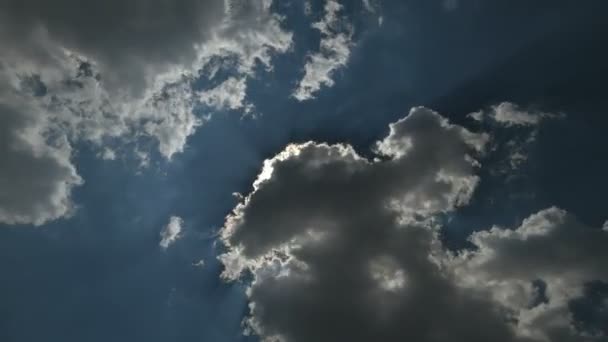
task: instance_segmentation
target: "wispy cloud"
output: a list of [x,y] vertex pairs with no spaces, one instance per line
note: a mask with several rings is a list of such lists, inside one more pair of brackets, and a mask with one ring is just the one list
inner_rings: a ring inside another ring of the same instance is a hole
[[304,76],[299,82],[292,95],[297,101],[302,101],[314,98],[314,94],[324,86],[330,87],[334,85],[333,79],[335,71],[346,65],[350,57],[351,49],[354,44],[352,40],[353,32],[353,27],[342,14],[343,6],[334,0],[328,0],[324,6],[325,15],[320,21],[313,23],[312,27],[318,30],[321,34],[321,38],[319,51],[308,55],[306,63],[304,67]]

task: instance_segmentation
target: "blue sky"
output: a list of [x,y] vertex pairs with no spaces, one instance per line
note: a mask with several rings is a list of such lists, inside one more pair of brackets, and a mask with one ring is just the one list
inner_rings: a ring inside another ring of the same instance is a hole
[[[254,279],[264,279],[265,273],[253,266],[244,277],[230,282],[219,276],[228,266],[216,258],[231,249],[230,240],[255,245],[250,240],[222,236],[229,225],[225,220],[241,199],[235,193],[256,195],[253,184],[264,164],[291,143],[321,142],[350,144],[358,154],[371,159],[378,156],[374,143],[389,135],[389,124],[406,116],[412,107],[423,106],[436,111],[455,125],[491,134],[496,150],[478,158],[483,168],[474,172],[481,178],[466,204],[440,210],[433,217],[441,222],[439,238],[448,250],[471,248],[470,233],[497,226],[517,228],[525,218],[553,205],[564,210],[582,225],[599,232],[608,218],[605,196],[608,191],[608,144],[605,89],[608,49],[604,43],[608,28],[603,17],[608,7],[601,0],[577,4],[567,1],[453,1],[375,1],[367,8],[364,1],[342,1],[341,25],[353,26],[349,59],[329,74],[334,84],[321,86],[311,99],[302,102],[292,97],[311,54],[318,50],[322,35],[310,23],[323,21],[325,1],[311,2],[311,14],[306,14],[303,2],[275,0],[268,11],[282,16],[281,29],[292,33],[290,49],[269,48],[271,69],[260,61],[244,72],[228,62],[212,80],[195,70],[189,86],[202,91],[213,89],[234,75],[246,83],[244,103],[254,106],[247,114],[247,107],[196,103],[185,118],[206,118],[168,159],[158,147],[164,135],[131,125],[127,133],[105,136],[98,142],[65,132],[71,148],[68,160],[85,183],[71,187],[69,198],[75,207],[71,216],[63,212],[36,225],[34,218],[15,223],[0,210],[0,341],[259,341],[270,334],[257,329],[258,336],[243,336],[242,320],[250,315],[248,304],[257,301],[268,308],[273,301],[261,295],[247,298],[246,290]],[[599,335],[589,341],[606,341],[608,317],[605,273],[584,284],[585,293],[567,302],[579,331],[593,331]],[[68,20],[59,16],[59,21],[47,20],[50,44],[63,44],[98,64],[103,82],[121,79],[107,71],[130,67],[117,46],[116,57],[100,54],[88,35],[74,38],[53,26]],[[553,114],[564,117],[544,120],[532,126],[508,126],[493,120],[477,121],[466,115],[482,110],[490,114],[499,103],[511,103],[530,115]],[[160,233],[172,215],[184,219],[179,238],[167,248],[159,247]],[[258,324],[301,342],[297,327],[260,314]],[[18,54],[41,42],[2,34],[0,39]],[[520,142],[527,161],[512,170],[504,163],[514,151],[508,141]],[[51,91],[57,91],[46,77],[47,65],[34,57],[28,72],[41,75]],[[37,184],[46,178],[34,172],[30,179],[13,179],[7,172],[1,184]],[[160,48],[151,43],[132,54],[141,59]],[[0,101],[12,105],[4,91],[10,81],[3,71]],[[36,1],[31,3],[32,18],[53,17],[45,8],[36,13]],[[112,148],[119,156],[112,161],[99,157],[105,147]],[[0,14],[31,17],[3,4]],[[0,60],[13,69],[13,55],[0,53]],[[11,190],[7,190],[0,203],[10,211]],[[248,27],[250,18],[244,16],[231,19]],[[606,253],[594,256],[597,263],[608,262]],[[141,126],[163,119],[143,117]],[[35,115],[54,115],[52,106]],[[175,132],[183,126],[167,126],[167,132]],[[141,150],[149,160],[147,167],[142,164]],[[162,64],[150,61],[150,71]],[[276,198],[289,201],[283,191]],[[268,14],[253,12],[252,18]],[[204,267],[193,265],[204,259]],[[289,305],[281,309],[289,316]],[[240,229],[255,229],[244,224]]]

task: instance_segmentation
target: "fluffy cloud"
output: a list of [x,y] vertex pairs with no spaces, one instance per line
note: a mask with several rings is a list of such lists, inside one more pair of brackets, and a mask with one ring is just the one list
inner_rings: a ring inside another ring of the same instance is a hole
[[[284,151],[265,162],[252,190],[227,218],[220,235],[227,249],[219,258],[224,265],[223,279],[236,280],[245,272],[253,276],[248,292],[250,313],[246,321],[246,332],[260,335],[263,341],[481,341],[539,342],[544,341],[593,341],[572,328],[572,319],[566,303],[580,294],[580,286],[591,279],[605,279],[605,272],[607,237],[605,232],[585,227],[558,209],[551,209],[532,216],[516,230],[495,229],[473,235],[470,240],[479,247],[476,251],[453,254],[443,247],[438,237],[440,226],[436,217],[468,203],[479,180],[476,174],[490,137],[451,124],[436,112],[420,107],[411,110],[408,116],[390,125],[389,135],[374,145],[377,156],[370,160],[361,156],[347,144],[330,145],[312,142],[287,146]],[[547,283],[548,303],[533,305],[536,280]]]
[[160,233],[161,241],[159,242],[159,246],[164,249],[166,249],[177,240],[181,237],[180,234],[182,230],[183,220],[179,217],[175,216],[171,216],[167,225],[163,229]]
[[[583,295],[585,284],[598,280],[608,282],[608,271],[605,266],[608,261],[608,233],[604,230],[587,227],[561,209],[549,208],[527,217],[518,228],[511,230],[494,227],[488,231],[474,233],[469,239],[478,249],[460,254],[450,266],[457,275],[457,279],[465,286],[481,291],[487,291],[495,301],[508,308],[517,321],[517,330],[521,336],[534,341],[579,341],[586,340],[573,329],[568,305],[570,301]],[[543,294],[546,298],[546,302],[536,306],[532,305],[539,296],[538,289],[533,286],[533,282],[541,280],[544,284]]]
[[[127,2],[111,0],[106,2],[60,0],[52,3],[38,0],[21,1],[4,1],[0,7],[0,108],[4,131],[1,149],[6,153],[5,163],[14,163],[2,170],[3,182],[28,185],[20,187],[6,186],[0,201],[0,223],[41,223],[68,214],[72,207],[70,197],[72,187],[82,183],[70,158],[76,143],[85,142],[99,149],[98,155],[105,159],[116,159],[116,151],[109,143],[135,147],[134,153],[144,161],[150,161],[149,151],[139,146],[149,146],[145,140],[156,141],[160,155],[168,159],[184,150],[189,136],[215,111],[227,109],[248,111],[251,107],[246,101],[246,79],[253,76],[258,64],[271,71],[273,54],[289,51],[292,35],[281,27],[282,18],[271,11],[271,1],[203,1],[189,0],[176,3],[158,0]],[[222,79],[217,72],[203,72],[219,68],[216,61],[232,60],[233,78]],[[51,165],[34,172],[26,170],[33,161]],[[220,84],[216,87],[194,90],[196,84]]]
[[293,97],[300,101],[307,100],[313,98],[315,93],[320,90],[322,86],[330,87],[334,85],[333,74],[336,70],[346,65],[350,56],[350,51],[353,45],[352,39],[353,31],[353,27],[341,14],[344,7],[334,0],[328,0],[324,6],[325,15],[320,21],[313,23],[312,27],[318,30],[321,34],[321,38],[319,52],[310,54],[304,68],[304,74],[293,94]]

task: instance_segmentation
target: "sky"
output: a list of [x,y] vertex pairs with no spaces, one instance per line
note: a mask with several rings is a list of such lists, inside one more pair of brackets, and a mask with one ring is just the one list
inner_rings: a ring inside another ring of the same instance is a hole
[[1,0],[0,11],[0,341],[209,341],[288,342],[331,341],[608,342],[608,128],[606,82],[608,75],[606,1],[518,0],[285,0],[85,1]]

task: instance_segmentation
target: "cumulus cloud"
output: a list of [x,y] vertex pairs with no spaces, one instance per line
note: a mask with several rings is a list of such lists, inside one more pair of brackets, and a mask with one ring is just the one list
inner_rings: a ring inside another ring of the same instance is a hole
[[293,94],[298,101],[302,101],[314,98],[314,94],[320,90],[322,86],[330,87],[334,85],[333,75],[335,71],[347,64],[353,44],[352,38],[353,34],[353,27],[342,14],[343,6],[338,2],[334,0],[328,0],[324,7],[325,15],[320,21],[313,23],[312,27],[318,30],[321,34],[320,48],[318,52],[310,54],[304,67],[304,74]]
[[[475,232],[469,239],[478,249],[460,254],[451,265],[459,281],[467,287],[489,292],[493,299],[510,310],[517,320],[517,331],[522,337],[535,341],[585,341],[573,327],[568,306],[571,300],[580,297],[584,294],[584,285],[594,281],[608,281],[608,271],[605,266],[608,261],[608,235],[606,231],[585,226],[563,210],[553,207],[541,211],[528,217],[518,228],[512,230],[494,227],[488,231]],[[539,280],[545,284],[544,295],[547,302],[536,306],[532,305],[539,294],[532,284]]]
[[[454,254],[443,247],[439,238],[440,222],[437,217],[469,202],[479,180],[476,174],[487,151],[489,136],[450,123],[441,115],[419,106],[411,110],[405,118],[391,124],[388,135],[374,145],[375,158],[364,158],[346,144],[331,145],[312,142],[288,146],[273,158],[266,160],[250,194],[244,197],[227,218],[220,235],[227,252],[219,257],[224,266],[223,278],[231,281],[249,273],[253,277],[247,291],[250,312],[245,322],[246,332],[259,335],[263,341],[472,341],[538,342],[545,341],[594,341],[572,327],[572,318],[566,303],[580,294],[580,285],[592,279],[605,279],[607,237],[604,231],[587,228],[560,210],[552,208],[532,216],[515,230],[494,228],[488,232],[474,234],[470,240],[478,246],[477,250]],[[547,284],[548,303],[534,305],[535,283],[539,279]]]
[[168,224],[164,227],[160,233],[161,241],[159,242],[159,246],[164,249],[166,249],[177,240],[181,237],[182,226],[183,224],[183,219],[179,217],[175,216],[171,216]]
[[[116,153],[127,149],[109,149],[108,142],[136,147],[132,152],[143,161],[150,161],[149,151],[139,146],[151,146],[141,141],[156,140],[159,154],[168,160],[184,150],[188,139],[216,110],[229,109],[249,111],[251,107],[246,101],[246,78],[254,76],[257,64],[272,71],[272,55],[290,50],[291,34],[282,28],[282,17],[271,11],[272,1],[217,0],[203,1],[189,0],[176,3],[158,0],[128,2],[111,0],[101,3],[97,1],[80,2],[76,5],[70,0],[54,1],[27,0],[23,1],[4,1],[0,6],[0,103],[1,118],[6,121],[1,149],[12,155],[6,161],[16,162],[4,170],[6,182],[13,184],[29,183],[16,194],[17,188],[6,187],[0,207],[0,223],[40,223],[64,216],[72,209],[70,198],[71,189],[82,182],[71,160],[74,146],[81,141],[99,149],[97,155],[105,159],[116,159]],[[223,79],[215,73],[201,72],[214,67],[216,60],[233,60],[233,78]],[[29,182],[24,177],[35,173],[24,169],[29,164],[28,160],[44,161],[56,166],[40,169]],[[10,198],[33,199],[28,213],[8,204]],[[195,84],[216,83],[217,87],[194,90]],[[20,131],[28,131],[28,137],[22,137]]]

